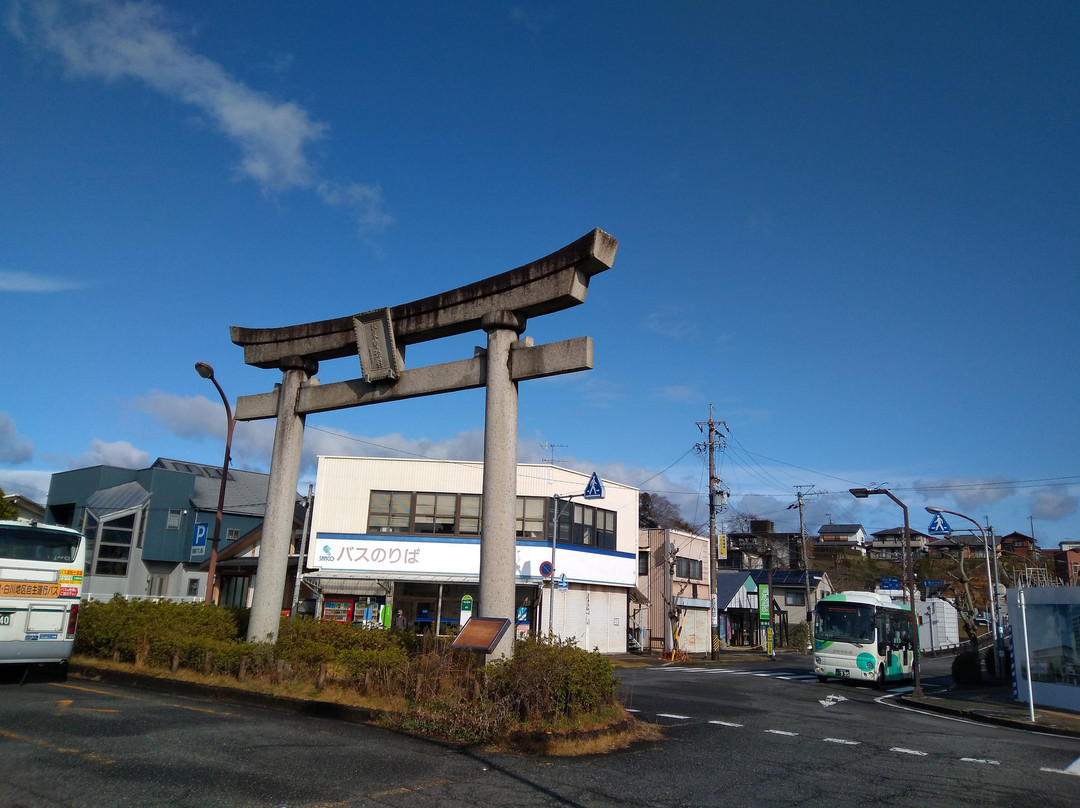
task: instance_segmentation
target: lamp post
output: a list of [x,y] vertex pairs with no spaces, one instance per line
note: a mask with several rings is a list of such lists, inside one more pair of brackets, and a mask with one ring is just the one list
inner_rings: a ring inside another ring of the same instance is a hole
[[204,362],[197,362],[194,367],[200,376],[211,381],[217,390],[224,405],[227,417],[227,433],[215,521],[215,526],[212,542],[208,573],[207,588],[205,598],[205,603],[212,603],[214,594],[217,558],[226,488],[232,438],[235,422],[230,405],[224,392],[215,377],[212,366]]
[[910,615],[912,639],[914,650],[914,655],[912,667],[913,677],[913,696],[922,697],[920,666],[920,647],[918,627],[918,617],[916,609],[914,575],[914,563],[909,524],[908,507],[887,489],[879,488],[852,488],[849,493],[858,498],[866,498],[872,495],[885,495],[899,505],[903,511],[904,527],[905,554],[907,563],[906,577],[910,603]]
[[981,533],[984,545],[988,583],[990,598],[991,619],[993,626],[993,635],[995,654],[999,653],[999,637],[996,602],[997,596],[997,587],[991,573],[990,560],[990,548],[987,533],[980,523],[974,519],[962,513],[931,506],[926,506],[926,512],[933,514],[949,514],[966,520],[976,525]]

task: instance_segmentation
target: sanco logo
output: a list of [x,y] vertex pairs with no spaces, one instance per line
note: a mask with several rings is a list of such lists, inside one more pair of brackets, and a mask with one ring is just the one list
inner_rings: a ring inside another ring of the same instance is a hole
[[336,560],[331,549],[330,545],[323,545],[322,552],[319,557],[319,562],[332,562]]

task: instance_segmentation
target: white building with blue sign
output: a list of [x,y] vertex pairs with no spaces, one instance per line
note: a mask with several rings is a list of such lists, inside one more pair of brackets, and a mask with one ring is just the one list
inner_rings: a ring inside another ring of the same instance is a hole
[[[400,611],[407,625],[418,632],[434,629],[443,634],[460,625],[462,598],[471,598],[475,615],[483,613],[478,587],[482,531],[483,463],[475,462],[342,457],[320,457],[304,581],[318,593],[316,613],[324,619],[354,622],[387,622]],[[582,648],[609,653],[626,651],[630,601],[642,597],[637,588],[638,489],[548,464],[518,464],[515,526],[517,633],[535,631],[577,641]]]

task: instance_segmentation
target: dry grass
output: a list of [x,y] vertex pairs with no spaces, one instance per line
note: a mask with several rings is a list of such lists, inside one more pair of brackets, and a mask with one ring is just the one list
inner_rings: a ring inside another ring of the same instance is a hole
[[500,743],[487,747],[487,751],[508,753],[562,757],[574,757],[604,754],[620,751],[640,742],[656,742],[663,739],[662,730],[658,725],[637,721],[627,714],[627,719],[608,731],[564,734],[556,732],[534,733],[514,736]]
[[286,678],[279,684],[266,677],[250,677],[241,682],[233,676],[218,673],[204,674],[190,669],[180,668],[174,673],[165,668],[149,667],[73,654],[70,664],[86,668],[134,674],[165,680],[186,682],[206,686],[283,698],[289,698],[333,703],[379,711],[395,712],[407,709],[405,699],[401,697],[371,696],[362,696],[357,689],[331,681],[322,689],[317,688],[308,680]]

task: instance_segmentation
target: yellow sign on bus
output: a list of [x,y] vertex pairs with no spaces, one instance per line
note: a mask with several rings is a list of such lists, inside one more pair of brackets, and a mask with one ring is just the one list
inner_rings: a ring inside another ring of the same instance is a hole
[[49,583],[18,581],[0,581],[0,597],[47,598],[57,598],[60,594],[60,585],[56,583]]

